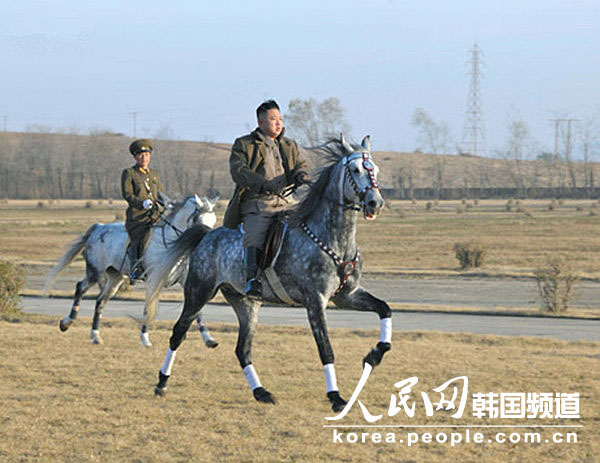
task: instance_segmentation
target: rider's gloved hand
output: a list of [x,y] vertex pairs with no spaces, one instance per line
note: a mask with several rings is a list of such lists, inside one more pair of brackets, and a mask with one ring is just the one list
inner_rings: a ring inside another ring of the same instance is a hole
[[274,180],[269,180],[264,183],[261,188],[261,193],[266,194],[278,194],[280,191],[280,181],[276,179],[272,179]]
[[147,199],[143,201],[143,208],[147,210],[151,209],[153,206],[153,201],[149,199]]

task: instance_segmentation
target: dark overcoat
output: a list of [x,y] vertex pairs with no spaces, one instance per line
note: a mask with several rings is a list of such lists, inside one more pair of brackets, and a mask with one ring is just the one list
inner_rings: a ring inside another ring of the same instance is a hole
[[[227,207],[223,225],[229,228],[236,228],[241,222],[240,204],[246,195],[255,195],[260,193],[266,182],[264,176],[257,172],[264,162],[267,148],[264,140],[255,129],[252,133],[236,139],[232,147],[230,159],[230,173],[236,185],[233,195]],[[291,186],[302,173],[306,173],[306,163],[300,159],[298,146],[294,140],[284,137],[282,133],[278,138],[279,148],[286,177],[287,184]]]

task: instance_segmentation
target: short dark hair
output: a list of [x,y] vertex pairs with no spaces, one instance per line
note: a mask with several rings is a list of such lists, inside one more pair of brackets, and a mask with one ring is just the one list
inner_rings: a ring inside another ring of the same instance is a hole
[[268,110],[275,109],[280,110],[280,109],[276,101],[272,99],[269,100],[265,101],[256,109],[256,111],[257,119],[260,120],[262,116],[266,114]]

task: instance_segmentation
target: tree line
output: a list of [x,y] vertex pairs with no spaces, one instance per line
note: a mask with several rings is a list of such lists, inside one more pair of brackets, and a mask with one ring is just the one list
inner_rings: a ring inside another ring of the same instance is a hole
[[[132,138],[110,134],[83,136],[52,134],[0,133],[0,197],[14,199],[76,199],[87,198],[98,199],[121,198],[120,181],[121,171],[135,163],[128,150]],[[168,194],[178,197],[193,193],[211,196],[230,194],[233,187],[228,171],[224,170],[229,154],[229,146],[203,143],[164,141],[155,141],[155,153],[151,165],[158,170]]]
[[[389,196],[397,198],[447,199],[459,197],[581,197],[596,198],[600,193],[597,179],[600,174],[600,164],[594,162],[600,145],[597,136],[597,118],[589,118],[575,135],[584,155],[581,161],[573,161],[574,139],[562,133],[554,152],[542,152],[532,139],[527,125],[516,111],[508,118],[506,146],[491,159],[464,154],[456,145],[457,155],[451,155],[453,142],[447,124],[437,121],[422,108],[414,110],[412,123],[418,131],[417,147],[413,153],[375,152],[374,157],[380,169],[379,182]],[[0,133],[0,198],[40,199],[77,198],[105,199],[120,198],[120,172],[134,162],[127,149],[132,138],[106,130],[91,132],[87,135],[53,133],[46,127],[43,133]],[[155,133],[155,154],[151,163],[159,172],[169,195],[179,197],[192,193],[229,198],[233,190],[228,161],[230,145],[226,144],[165,140],[165,133]],[[316,146],[328,137],[344,132],[351,138],[350,128],[339,98],[328,98],[321,101],[297,98],[290,101],[284,116],[288,136],[296,139],[301,146]],[[312,151],[303,151],[311,168],[319,165],[318,157]]]

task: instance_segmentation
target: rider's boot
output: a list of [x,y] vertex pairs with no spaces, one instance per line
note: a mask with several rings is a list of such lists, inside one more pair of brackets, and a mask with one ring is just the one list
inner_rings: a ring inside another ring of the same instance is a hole
[[141,260],[139,260],[138,251],[138,246],[131,246],[131,244],[128,248],[128,254],[130,265],[131,271],[129,277],[131,285],[134,285],[136,281],[141,279],[144,272],[143,266]]
[[244,249],[244,253],[246,272],[246,280],[247,282],[245,290],[245,294],[251,298],[255,298],[258,299],[262,297],[262,286],[258,275],[259,273],[259,266],[258,264],[261,253],[260,249],[255,247],[248,247]]

